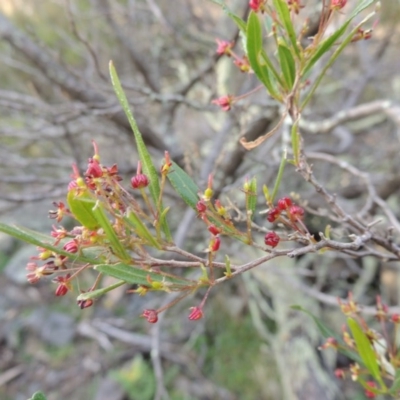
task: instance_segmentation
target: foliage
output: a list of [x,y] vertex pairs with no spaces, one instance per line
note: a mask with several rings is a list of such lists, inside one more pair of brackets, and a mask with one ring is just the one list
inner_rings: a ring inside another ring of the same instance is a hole
[[[113,62],[108,63],[112,86],[133,132],[139,160],[136,175],[132,177],[129,188],[122,184],[117,165],[107,166],[102,163],[97,144],[93,141],[94,153],[82,175],[77,165],[73,166],[73,177],[68,187],[67,202],[55,203],[56,209],[49,214],[59,223],[66,215],[77,221],[73,230],[55,226],[49,237],[25,228],[0,224],[1,231],[39,247],[39,255],[27,264],[28,280],[33,284],[50,275],[56,285],[56,296],[64,296],[75,287],[80,291],[76,301],[81,309],[91,307],[96,299],[125,284],[134,285],[128,292],[143,296],[151,292],[163,292],[174,295],[170,302],[157,309],[144,309],[142,316],[152,323],[157,323],[160,313],[198,291],[205,292],[199,304],[191,308],[188,318],[192,321],[202,319],[209,294],[221,284],[278,257],[295,257],[309,253],[333,251],[353,256],[369,254],[379,258],[398,260],[399,249],[386,234],[373,230],[373,224],[361,221],[348,214],[336,201],[334,196],[315,178],[312,165],[308,160],[301,129],[302,115],[320,86],[328,70],[348,46],[355,42],[371,38],[372,31],[364,28],[380,9],[374,0],[361,0],[337,28],[329,30],[334,19],[346,5],[346,0],[323,1],[318,31],[306,45],[302,42],[308,26],[299,26],[298,17],[302,6],[298,0],[249,1],[251,10],[246,19],[242,19],[221,2],[216,1],[236,24],[243,40],[244,56],[238,56],[229,41],[218,41],[218,55],[231,57],[241,72],[256,75],[262,89],[280,106],[281,114],[278,123],[266,133],[251,141],[243,137],[240,142],[246,150],[253,150],[279,132],[289,133],[291,144],[284,149],[272,191],[261,181],[270,229],[254,220],[259,208],[259,183],[255,177],[247,178],[241,190],[244,207],[240,209],[213,196],[220,189],[214,186],[213,174],[209,174],[207,187],[201,187],[165,152],[164,160],[154,161],[129,105],[129,101]],[[342,339],[334,338],[329,341],[353,359],[352,374],[370,396],[380,393],[398,396],[398,371],[389,374],[375,345],[376,339],[358,313],[350,295],[348,326],[351,333],[345,332]],[[330,225],[316,235],[310,232],[305,221],[307,210],[295,196],[277,198],[287,165],[328,203],[331,218],[346,227],[346,232],[337,240],[330,239]],[[174,244],[169,220],[175,208],[164,206],[168,182],[179,198],[196,213],[209,237],[208,245],[203,258]],[[223,251],[223,242],[228,239],[263,252],[261,256],[242,264],[231,263],[229,251]],[[130,381],[128,392],[132,393],[138,390],[135,384],[140,385],[143,398],[153,396],[151,381],[141,381],[144,360],[135,359],[131,373],[139,376],[137,382],[117,374],[123,385]],[[242,96],[226,95],[214,100],[224,111],[228,111],[243,98],[253,94],[254,90]],[[89,288],[81,289],[79,282],[82,276],[93,281]],[[111,285],[103,286],[104,276],[117,279]],[[328,333],[322,322],[312,316],[324,335]],[[396,354],[388,362],[394,369],[398,368]],[[379,200],[371,188],[371,196],[378,205]],[[393,220],[393,214],[384,206],[388,218]],[[364,374],[374,379],[373,383],[364,379]],[[287,248],[279,247],[281,242],[288,244]],[[359,374],[360,364],[366,369]],[[175,256],[182,257],[180,261],[173,260]],[[221,254],[225,261],[219,261]]]

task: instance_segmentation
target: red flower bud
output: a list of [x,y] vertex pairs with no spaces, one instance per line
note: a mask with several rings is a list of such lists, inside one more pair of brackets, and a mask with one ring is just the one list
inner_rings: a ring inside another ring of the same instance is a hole
[[209,247],[209,251],[212,252],[217,252],[219,250],[221,241],[219,236],[215,236],[210,242]]
[[148,177],[144,174],[141,173],[141,163],[139,160],[137,168],[137,172],[135,176],[131,178],[131,184],[134,189],[141,189],[146,187],[149,185],[149,181]]
[[52,281],[58,283],[59,283],[56,289],[55,294],[57,296],[63,296],[67,294],[68,290],[72,289],[71,288],[71,284],[69,278],[70,280],[71,275],[69,274],[65,275],[67,276],[59,276]]
[[276,221],[276,220],[280,215],[280,210],[278,208],[274,208],[269,211],[267,216],[267,220],[272,223]]
[[76,240],[72,240],[68,242],[63,246],[63,249],[70,253],[77,253],[79,248]]
[[217,45],[217,49],[216,51],[218,55],[222,55],[224,54],[228,56],[232,55],[231,54],[232,47],[233,43],[226,41],[218,39],[216,39]]
[[[373,392],[367,389],[365,389],[365,396],[368,398],[375,398],[377,395]],[[376,388],[377,386],[375,382],[373,381],[368,381],[367,380],[366,385],[372,388]]]
[[334,373],[335,377],[339,379],[344,379],[345,377],[345,371],[342,369],[339,368],[334,371]]
[[82,309],[87,308],[92,306],[94,302],[92,299],[88,299],[86,300],[81,300],[77,301],[78,306]]
[[347,1],[348,0],[331,0],[331,9],[339,10],[343,8],[346,5]]
[[226,95],[212,101],[212,104],[215,104],[221,107],[223,111],[229,111],[233,102],[233,97],[229,95]]
[[304,215],[304,210],[302,207],[295,205],[294,205],[290,207],[288,211],[290,215],[296,219],[302,219]]
[[277,203],[277,206],[278,210],[283,211],[292,206],[292,202],[290,198],[286,197],[282,197],[284,198],[279,199]]
[[198,307],[191,307],[190,309],[191,311],[188,317],[190,321],[191,320],[198,320],[202,318],[203,317],[203,313],[202,308]]
[[400,314],[393,314],[391,317],[392,322],[398,324],[396,323],[400,323]]
[[134,189],[139,189],[147,187],[149,185],[149,181],[148,177],[144,174],[138,174],[131,178],[131,184]]
[[101,166],[97,160],[95,159],[90,158],[88,163],[88,167],[85,173],[85,176],[94,178],[98,178],[102,176],[103,175],[103,171]]
[[197,211],[200,213],[204,213],[207,209],[206,203],[202,200],[201,200],[197,202],[196,207]]
[[156,323],[158,320],[158,313],[156,310],[152,309],[147,309],[143,311],[142,316],[142,317],[146,318],[149,323]]
[[61,283],[57,286],[55,293],[56,296],[63,296],[67,294],[68,290],[67,284]]
[[270,232],[266,234],[264,240],[265,244],[274,248],[279,244],[280,238],[275,232]]
[[253,11],[257,12],[261,10],[261,11],[263,10],[264,0],[250,0],[249,2],[249,6]]
[[219,234],[222,231],[214,225],[210,225],[208,228],[209,232],[213,235],[215,236]]

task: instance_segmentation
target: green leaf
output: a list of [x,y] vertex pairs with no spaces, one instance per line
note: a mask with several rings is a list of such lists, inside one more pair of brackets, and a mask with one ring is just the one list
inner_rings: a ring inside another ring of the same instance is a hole
[[[271,75],[274,70],[272,64],[267,55],[263,50],[262,37],[262,29],[257,13],[251,12],[248,19],[247,26],[247,35],[246,46],[247,54],[251,67],[258,78],[265,86],[272,97],[279,99],[280,97],[275,88],[275,84]],[[259,57],[261,57],[265,64],[263,66],[259,61]]]
[[104,231],[105,234],[115,254],[125,261],[129,260],[130,256],[127,252],[125,248],[120,241],[118,237],[105,212],[101,203],[97,203],[92,210],[95,217],[98,223]]
[[158,249],[161,249],[161,246],[156,239],[152,235],[146,226],[142,221],[130,208],[127,212],[127,216],[123,218],[127,222],[132,226],[136,234],[147,244]]
[[273,190],[271,196],[271,202],[273,203],[274,200],[278,192],[282,179],[284,170],[286,163],[287,156],[286,154],[286,150],[285,150],[281,160],[280,166],[278,172]]
[[371,344],[369,340],[356,320],[352,318],[348,318],[347,321],[356,345],[359,354],[362,360],[364,365],[368,370],[376,381],[377,381],[383,386],[383,381],[380,373],[378,364],[375,353]]
[[351,21],[350,19],[345,23],[337,30],[330,36],[326,39],[322,41],[310,59],[306,64],[304,69],[301,76],[306,76],[310,71],[317,61],[329,50],[334,46],[337,41],[345,32],[347,28]]
[[32,399],[27,399],[30,400],[47,400],[46,396],[41,392],[35,392],[31,398]]
[[148,277],[151,281],[160,282],[164,282],[170,290],[180,290],[189,286],[193,286],[196,282],[183,279],[173,278],[165,275],[161,273],[157,273],[142,269],[129,265],[121,263],[113,265],[107,264],[103,264],[95,266],[94,269],[100,272],[124,281],[131,284],[135,284],[149,286],[149,282]]
[[285,29],[288,35],[289,39],[296,54],[300,57],[300,53],[297,42],[296,34],[291,20],[290,13],[286,0],[273,0],[274,6],[278,13],[279,18]]
[[253,177],[248,183],[248,187],[246,195],[246,208],[247,212],[250,212],[250,220],[254,219],[255,212],[257,204],[257,182],[255,177]]
[[[328,61],[324,66],[317,77],[311,88],[307,94],[301,105],[301,110],[305,109],[304,108],[310,100],[326,73],[328,69],[336,60],[342,52],[351,41],[358,30],[365,23],[376,14],[375,10],[368,15],[350,31],[348,35],[340,42]],[[344,32],[350,22],[354,17],[352,17],[338,30]],[[306,66],[306,72],[310,69]],[[362,8],[366,8],[365,3]],[[304,70],[302,75],[304,77]]]
[[98,289],[93,291],[82,293],[77,297],[77,301],[82,301],[90,299],[94,299],[99,297],[107,293],[108,292],[113,290],[127,283],[124,281],[120,281],[104,288]]
[[356,16],[365,9],[374,3],[378,2],[376,1],[378,0],[363,0],[359,2],[359,3],[356,7],[351,14],[351,18],[353,18]]
[[294,165],[297,166],[299,165],[300,151],[300,142],[299,144],[300,138],[300,134],[298,128],[299,120],[296,120],[293,124],[291,130],[291,139],[292,149],[294,157]]
[[278,54],[281,68],[286,85],[286,88],[290,91],[293,87],[295,81],[295,77],[296,71],[295,62],[290,50],[285,45],[279,44],[278,47]]
[[48,250],[53,251],[58,254],[64,255],[74,260],[84,263],[94,264],[98,263],[98,260],[94,258],[90,258],[83,255],[76,254],[72,254],[66,251],[59,247],[55,246],[50,243],[54,241],[54,238],[51,237],[24,227],[14,226],[4,224],[0,222],[0,231],[6,234],[16,238],[30,244],[41,247]]
[[220,6],[227,15],[235,22],[238,27],[242,32],[246,33],[246,24],[244,20],[230,10],[223,1],[219,0],[209,0],[216,4]]
[[[112,61],[110,61],[109,68],[111,79],[114,90],[131,126],[135,139],[144,174],[148,176],[150,182],[149,184],[149,188],[154,204],[157,206],[160,196],[160,185],[157,171],[152,161],[136,122],[130,109],[128,101],[121,84],[117,73]],[[173,239],[172,238],[169,227],[166,220],[161,227],[168,241]],[[163,208],[161,203],[161,209],[157,211],[162,214]]]
[[93,207],[95,206],[96,202],[92,196],[87,192],[79,192],[85,189],[73,188],[68,192],[67,201],[69,208],[75,219],[81,223],[85,227],[90,230],[96,230],[99,228],[99,224],[97,220],[93,214]]
[[167,177],[175,190],[185,203],[194,209],[196,209],[196,205],[199,200],[198,194],[200,191],[198,187],[187,173],[175,163],[173,161],[173,165],[170,171],[167,175]]
[[354,361],[360,364],[362,359],[355,353],[345,348],[345,344],[341,336],[333,330],[326,325],[320,318],[315,316],[307,310],[302,307],[298,305],[293,305],[295,306],[290,307],[295,310],[301,311],[305,313],[310,316],[313,320],[324,339],[330,338],[330,337],[334,338],[338,342],[341,347],[338,351]]
[[397,369],[396,372],[395,378],[393,383],[391,387],[390,386],[389,394],[393,395],[397,395],[399,393],[400,389],[400,369]]

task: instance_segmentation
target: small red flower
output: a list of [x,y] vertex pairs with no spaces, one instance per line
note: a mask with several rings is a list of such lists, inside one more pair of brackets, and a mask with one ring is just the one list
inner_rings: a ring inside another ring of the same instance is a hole
[[246,56],[242,56],[244,57],[241,59],[238,58],[234,60],[234,64],[238,67],[241,72],[249,72],[251,68],[248,60]]
[[274,208],[269,211],[267,216],[267,220],[272,223],[276,221],[276,220],[280,215],[280,210],[278,208]]
[[295,205],[294,205],[290,207],[288,211],[291,216],[295,219],[302,219],[304,215],[304,210],[302,207]]
[[55,293],[56,296],[63,296],[67,294],[68,290],[72,289],[71,288],[71,284],[69,280],[70,278],[70,274],[65,275],[67,276],[59,276],[52,281],[58,283]]
[[188,317],[190,321],[191,320],[198,320],[202,318],[204,314],[203,313],[202,308],[198,307],[191,307],[190,309],[191,311]]
[[279,199],[277,203],[277,208],[278,210],[283,211],[292,206],[292,202],[290,198],[286,197],[282,197],[284,198]]
[[275,232],[270,232],[266,234],[264,240],[265,244],[274,248],[279,244],[280,238]]
[[219,234],[222,231],[214,225],[210,225],[208,228],[209,232],[213,235],[215,236]]
[[340,379],[344,379],[345,377],[345,371],[343,369],[337,368],[339,369],[335,369],[334,374],[336,378]]
[[339,344],[338,343],[336,339],[332,337],[330,337],[326,339],[325,343],[321,346],[320,347],[321,350],[329,348],[332,348],[337,349]]
[[149,323],[156,323],[158,320],[158,313],[156,310],[152,309],[147,309],[143,311],[142,316],[142,317],[146,318]]
[[77,253],[79,248],[76,240],[72,240],[68,242],[63,246],[63,249],[70,253]]
[[256,12],[261,11],[263,11],[264,0],[250,0],[249,2],[249,6],[252,10]]
[[172,164],[171,160],[170,159],[169,152],[167,151],[165,151],[164,163],[161,168],[161,174],[164,175],[168,174],[169,170],[170,171]]
[[400,314],[393,314],[391,317],[392,322],[397,324],[400,323]]
[[[367,389],[365,389],[365,395],[367,398],[371,398],[371,399],[376,397],[377,395],[373,392]],[[373,381],[368,381],[367,380],[366,385],[372,388],[376,388],[377,386],[375,382]]]
[[204,213],[207,209],[206,203],[202,200],[201,200],[197,202],[196,207],[197,211],[200,213]]
[[57,227],[53,225],[51,233],[51,236],[56,239],[54,245],[57,245],[60,241],[61,240],[65,238],[68,234],[67,230],[63,227],[57,228]]
[[77,302],[78,306],[82,309],[88,308],[92,306],[94,302],[92,299],[87,299],[85,300],[78,300]]
[[146,175],[142,174],[140,174],[131,178],[131,184],[134,189],[139,189],[147,187],[149,185],[149,181]]
[[218,39],[216,39],[217,44],[217,48],[216,52],[218,55],[222,55],[224,54],[228,56],[231,56],[231,54],[233,43],[226,41]]
[[347,0],[331,0],[331,9],[334,10],[339,10],[343,8],[347,3]]
[[215,104],[221,107],[223,111],[229,111],[231,108],[232,103],[233,105],[233,100],[234,100],[233,96],[227,95],[226,95],[212,101],[212,104]]
[[210,242],[209,247],[209,251],[212,252],[217,252],[219,250],[221,241],[219,236],[214,236]]
[[93,178],[98,178],[102,176],[103,176],[103,171],[101,166],[97,160],[92,158],[89,159],[89,160],[87,169],[85,173],[85,176]]
[[26,270],[29,271],[29,272],[26,277],[29,283],[33,284],[38,282],[43,275],[42,270],[44,268],[38,266],[37,264],[33,262],[29,262],[26,267]]
[[64,203],[60,202],[53,202],[53,205],[58,208],[55,210],[50,210],[49,213],[49,218],[52,219],[56,219],[57,222],[60,222],[64,216],[71,214],[68,208],[67,209]]
[[149,185],[149,181],[148,177],[144,174],[141,173],[141,165],[140,160],[138,163],[137,172],[135,176],[131,178],[131,184],[134,189],[141,189],[146,187]]

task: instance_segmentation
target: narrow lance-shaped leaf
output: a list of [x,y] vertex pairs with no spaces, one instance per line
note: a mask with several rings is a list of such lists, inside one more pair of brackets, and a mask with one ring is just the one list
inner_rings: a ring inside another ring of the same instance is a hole
[[261,65],[259,58],[263,55],[262,50],[262,29],[257,13],[251,12],[248,19],[247,28],[246,49],[249,62],[254,72],[258,78],[265,86],[272,97],[279,99],[280,97],[276,90],[269,71],[270,63],[268,56],[263,57],[264,65]]
[[257,204],[257,182],[255,177],[254,177],[248,182],[247,186],[246,197],[246,207],[247,211],[250,215],[250,219],[253,220],[254,218],[256,208]]
[[294,162],[297,167],[299,163],[300,153],[300,134],[298,129],[299,121],[300,120],[296,120],[293,124],[291,130],[291,137],[292,149],[294,157]]
[[323,68],[319,73],[319,74],[301,105],[301,110],[303,110],[310,100],[321,82],[325,74],[328,69],[336,60],[347,45],[349,44],[360,27],[372,17],[376,14],[373,12],[368,15],[357,25],[353,28],[350,32],[341,42],[331,56],[328,61]]
[[382,387],[385,387],[379,370],[379,366],[374,351],[370,342],[366,335],[361,328],[356,320],[352,318],[348,318],[347,322],[350,329],[356,345],[359,354],[362,360],[364,365],[368,370],[377,382],[379,382]]
[[333,34],[323,41],[320,44],[308,62],[307,62],[305,67],[302,72],[302,76],[306,76],[310,71],[317,61],[329,50],[333,47],[339,38],[343,35],[352,19],[350,19],[345,23],[337,30]]
[[166,284],[171,290],[191,286],[197,282],[190,281],[190,280],[174,278],[150,271],[142,269],[129,265],[121,263],[112,265],[106,264],[97,265],[94,269],[97,271],[124,281],[131,284],[135,284],[149,286],[149,281],[160,282],[166,283]]
[[219,0],[209,0],[216,4],[220,6],[227,15],[234,21],[241,31],[245,33],[246,31],[246,24],[244,20],[230,10],[223,1]]
[[109,286],[95,290],[83,293],[82,293],[77,297],[77,301],[82,301],[90,299],[94,299],[99,297],[127,283],[124,281],[119,281]]
[[146,226],[136,214],[131,210],[127,210],[127,216],[123,218],[127,222],[132,226],[134,230],[138,237],[139,237],[145,241],[145,244],[147,244],[158,249],[162,248],[161,247],[159,243],[157,242],[156,238],[154,238]]
[[377,3],[377,0],[361,0],[351,14],[352,19],[365,9],[374,3]]
[[286,148],[283,154],[280,165],[276,179],[275,183],[274,188],[271,195],[271,202],[273,203],[274,200],[278,192],[282,179],[284,170],[286,163],[287,156],[286,152]]
[[98,202],[93,208],[93,214],[101,227],[103,229],[106,236],[115,254],[121,258],[122,260],[126,261],[130,259],[129,255],[125,248],[120,241],[104,210],[100,202]]
[[278,54],[282,72],[286,84],[286,88],[290,91],[293,87],[294,84],[296,71],[295,62],[290,50],[283,44],[278,44]]
[[0,231],[6,234],[16,238],[27,243],[52,251],[58,254],[67,256],[68,257],[73,257],[74,260],[84,263],[95,264],[99,261],[96,259],[84,256],[77,253],[73,255],[59,247],[55,246],[51,244],[55,239],[39,232],[36,232],[24,227],[7,225],[7,224],[0,223]]
[[324,339],[327,339],[331,337],[335,339],[341,346],[339,351],[357,363],[361,363],[361,358],[357,354],[346,349],[345,344],[341,336],[333,330],[326,325],[321,319],[311,313],[307,310],[300,306],[295,305],[290,308],[303,312],[312,318],[317,327]]
[[273,0],[274,6],[278,13],[280,20],[288,35],[290,41],[294,50],[298,57],[301,57],[299,47],[298,47],[296,34],[291,20],[290,13],[286,0]]
[[198,194],[200,191],[198,187],[187,173],[174,162],[170,171],[166,176],[177,193],[187,205],[194,209],[196,208],[196,205],[199,199]]
[[[136,122],[130,109],[129,104],[112,61],[110,61],[109,68],[112,84],[119,101],[127,117],[134,134],[135,139],[139,155],[142,165],[144,173],[148,176],[150,181],[149,188],[154,205],[157,205],[160,195],[160,185],[157,171],[152,161]],[[172,239],[172,237],[166,219],[161,227],[168,241]],[[160,214],[163,209],[162,203],[159,212]]]
[[393,383],[391,387],[390,386],[389,394],[395,395],[393,394],[398,394],[400,390],[400,369],[397,369],[396,372],[395,378]]
[[82,225],[90,230],[95,230],[99,228],[99,224],[93,212],[93,208],[96,202],[90,194],[86,192],[82,192],[83,188],[72,188],[68,193],[67,197],[67,201],[69,208],[75,219],[81,223]]

